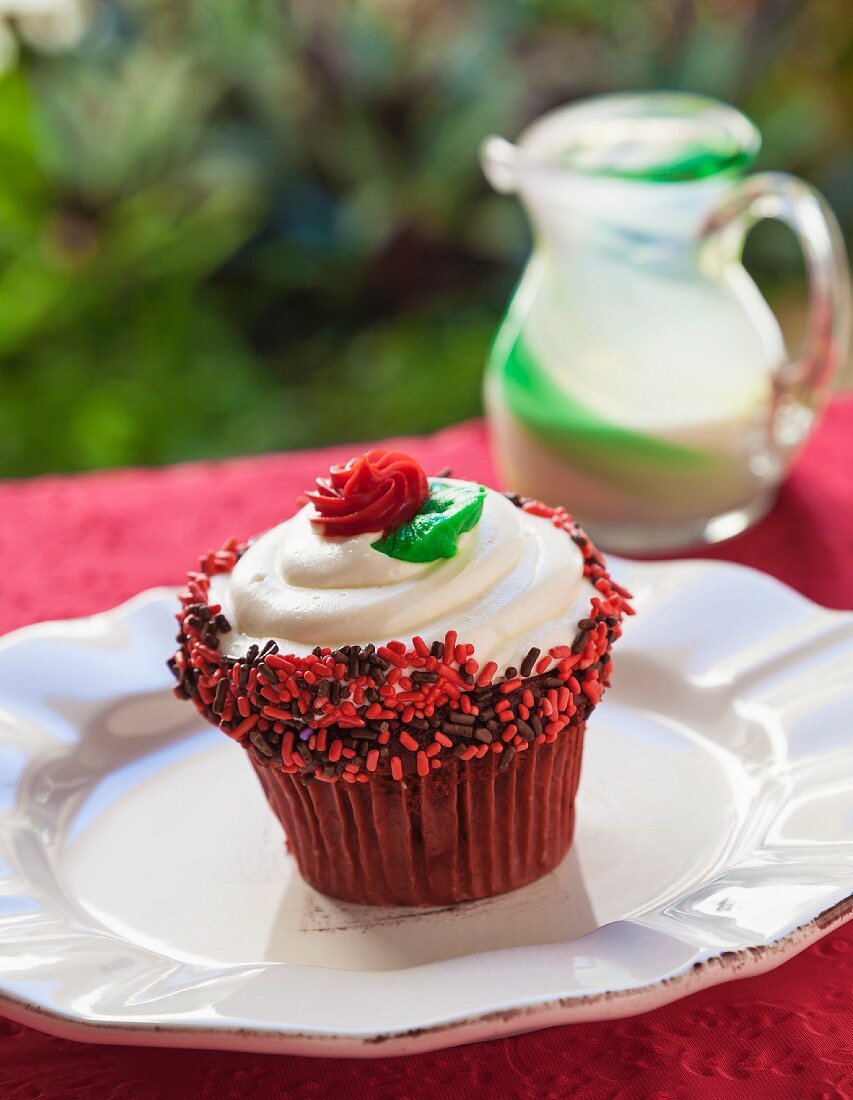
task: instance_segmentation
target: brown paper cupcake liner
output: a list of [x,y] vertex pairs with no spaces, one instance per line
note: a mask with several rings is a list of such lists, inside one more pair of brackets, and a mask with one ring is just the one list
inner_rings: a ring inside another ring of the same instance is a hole
[[501,772],[499,754],[469,760],[451,759],[440,769],[423,776],[412,774],[403,783],[381,774],[364,784],[303,783],[299,776],[261,765],[249,754],[269,803],[281,823],[302,877],[316,889],[335,898],[370,905],[438,906],[500,894],[535,881],[558,865],[570,848],[575,820],[575,800],[580,774],[585,722],[581,719],[552,742],[532,745]]

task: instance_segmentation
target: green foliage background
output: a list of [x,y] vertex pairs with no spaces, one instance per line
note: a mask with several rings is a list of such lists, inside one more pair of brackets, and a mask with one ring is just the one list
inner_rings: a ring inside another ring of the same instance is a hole
[[[86,5],[82,37],[70,44],[61,19],[20,19],[3,25],[0,119],[0,475],[178,460],[429,430],[479,412],[481,363],[529,245],[525,221],[512,200],[490,194],[478,168],[477,143],[491,131],[513,136],[537,113],[578,96],[627,88],[683,88],[721,96],[750,112],[765,134],[762,165],[799,172],[826,192],[850,235],[853,225],[853,157],[850,110],[853,93],[853,27],[848,0],[708,0],[696,4],[681,0],[291,0],[126,0]],[[772,288],[791,265],[792,245],[770,232],[753,246],[754,263]]]

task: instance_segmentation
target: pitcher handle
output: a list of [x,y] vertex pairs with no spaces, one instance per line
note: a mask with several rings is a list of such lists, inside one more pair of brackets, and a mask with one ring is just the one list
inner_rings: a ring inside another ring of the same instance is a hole
[[771,218],[786,224],[796,236],[805,256],[809,288],[809,304],[806,337],[801,357],[780,363],[775,374],[773,404],[769,431],[776,446],[789,451],[804,440],[827,396],[833,374],[847,353],[850,324],[850,286],[845,248],[838,222],[821,194],[804,181],[784,173],[769,172],[753,175],[736,185],[703,226],[703,240],[713,239],[723,262],[740,262],[746,235],[758,221]]

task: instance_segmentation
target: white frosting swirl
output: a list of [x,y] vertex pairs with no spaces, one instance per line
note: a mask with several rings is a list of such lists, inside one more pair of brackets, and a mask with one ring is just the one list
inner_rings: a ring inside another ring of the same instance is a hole
[[534,644],[542,650],[572,641],[578,619],[586,616],[594,589],[584,580],[582,555],[571,539],[548,520],[521,511],[499,493],[488,490],[480,522],[460,538],[456,556],[427,563],[408,563],[391,558],[371,548],[377,533],[345,538],[328,538],[319,533],[309,520],[317,514],[311,504],[252,543],[229,577],[217,578],[215,594],[235,630],[224,638],[231,653],[243,652],[249,643],[275,639],[283,652],[304,653],[317,645],[336,647],[348,643],[380,645],[394,638],[407,642],[418,633],[429,643],[454,628],[461,642],[472,643],[480,666],[492,659],[501,667],[519,663]]

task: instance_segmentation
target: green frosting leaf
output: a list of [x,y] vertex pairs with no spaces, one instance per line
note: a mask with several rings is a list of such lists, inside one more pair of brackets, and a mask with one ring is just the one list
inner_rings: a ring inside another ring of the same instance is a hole
[[378,551],[399,560],[422,563],[455,556],[460,535],[472,529],[480,520],[486,493],[485,487],[472,483],[450,482],[443,479],[430,479],[430,493],[419,511],[412,520],[396,528],[383,538],[371,545]]

